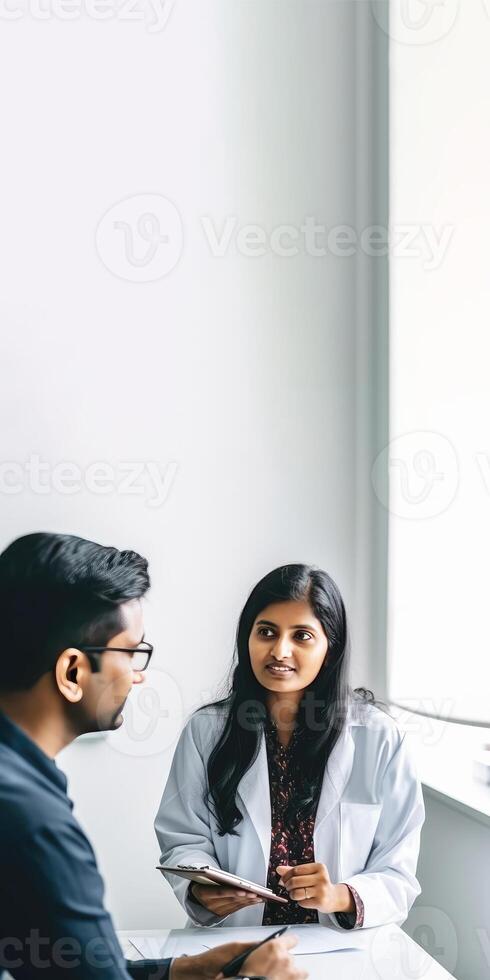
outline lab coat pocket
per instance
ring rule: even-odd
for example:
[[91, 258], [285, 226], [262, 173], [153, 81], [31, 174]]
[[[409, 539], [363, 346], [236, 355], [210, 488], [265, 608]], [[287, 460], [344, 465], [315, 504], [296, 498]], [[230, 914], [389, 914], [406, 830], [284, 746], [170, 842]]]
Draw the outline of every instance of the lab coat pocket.
[[341, 878], [346, 878], [362, 872], [365, 868], [372, 847], [382, 808], [382, 804], [361, 803], [353, 802], [341, 802], [340, 827], [340, 864]]

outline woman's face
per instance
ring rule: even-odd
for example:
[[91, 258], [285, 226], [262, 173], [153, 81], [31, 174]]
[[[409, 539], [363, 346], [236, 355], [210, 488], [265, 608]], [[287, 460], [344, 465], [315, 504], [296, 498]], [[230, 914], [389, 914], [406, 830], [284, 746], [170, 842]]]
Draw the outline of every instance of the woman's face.
[[326, 658], [328, 647], [328, 641], [321, 624], [307, 601], [291, 601], [272, 604], [261, 611], [254, 622], [249, 639], [249, 650], [252, 669], [256, 678], [263, 687], [272, 692], [285, 692], [290, 694], [307, 688], [316, 678]]

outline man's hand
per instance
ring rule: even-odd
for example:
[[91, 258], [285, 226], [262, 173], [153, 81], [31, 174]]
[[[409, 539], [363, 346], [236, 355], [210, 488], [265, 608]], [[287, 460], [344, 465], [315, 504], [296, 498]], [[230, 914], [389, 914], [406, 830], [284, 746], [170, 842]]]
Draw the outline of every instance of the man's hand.
[[263, 904], [264, 900], [257, 896], [249, 892], [227, 886], [213, 886], [201, 885], [194, 883], [191, 890], [191, 895], [204, 907], [216, 916], [221, 918], [247, 907], [259, 904]]
[[250, 943], [240, 943], [234, 942], [217, 947], [197, 956], [179, 957], [172, 962], [170, 973], [170, 980], [202, 980], [215, 979], [224, 965], [243, 953], [250, 947]]
[[294, 959], [290, 952], [297, 943], [297, 938], [293, 936], [284, 936], [266, 943], [250, 955], [245, 962], [241, 972], [265, 976], [270, 980], [304, 980], [308, 977], [307, 973], [297, 967]]
[[290, 898], [304, 908], [309, 909], [315, 909], [323, 913], [350, 912], [355, 911], [355, 902], [349, 889], [344, 883], [336, 884], [332, 883], [327, 867], [319, 862], [310, 864], [294, 866], [278, 866], [276, 870], [280, 877], [282, 886], [287, 890]]
[[[285, 936], [265, 944], [249, 956], [240, 970], [245, 973], [267, 976], [268, 980], [306, 980], [308, 974], [296, 968], [295, 963], [290, 951], [297, 944], [297, 939], [292, 936]], [[250, 947], [251, 943], [229, 943], [215, 948], [197, 956], [177, 958], [172, 964], [169, 980], [214, 980], [222, 975], [221, 970], [226, 963], [241, 955]]]

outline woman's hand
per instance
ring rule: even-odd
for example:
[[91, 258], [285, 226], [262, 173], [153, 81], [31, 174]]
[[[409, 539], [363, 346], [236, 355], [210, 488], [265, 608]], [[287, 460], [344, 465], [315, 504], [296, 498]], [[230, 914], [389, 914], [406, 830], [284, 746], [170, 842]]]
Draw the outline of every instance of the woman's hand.
[[[267, 976], [268, 980], [305, 980], [307, 974], [296, 967], [290, 951], [298, 942], [294, 936], [284, 936], [265, 944], [246, 959], [241, 969], [241, 973], [246, 973]], [[244, 953], [250, 947], [249, 943], [232, 943], [217, 947], [197, 956], [179, 958], [173, 961], [170, 974], [171, 980], [209, 980], [222, 976], [221, 970], [224, 965]]]
[[355, 911], [355, 903], [349, 888], [344, 884], [335, 884], [331, 882], [327, 867], [319, 862], [304, 865], [292, 866], [278, 866], [277, 872], [280, 876], [282, 885], [288, 892], [290, 898], [306, 909], [315, 909], [323, 913], [351, 912]]
[[191, 894], [199, 903], [213, 914], [220, 918], [226, 916], [242, 909], [253, 905], [262, 904], [264, 900], [249, 892], [227, 886], [215, 886], [201, 885], [194, 883], [191, 888]]

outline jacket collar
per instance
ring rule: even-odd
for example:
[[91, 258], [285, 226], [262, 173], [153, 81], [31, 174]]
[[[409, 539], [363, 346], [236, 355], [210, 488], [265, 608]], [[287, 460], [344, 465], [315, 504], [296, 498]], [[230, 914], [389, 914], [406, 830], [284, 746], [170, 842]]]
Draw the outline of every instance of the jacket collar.
[[58, 768], [53, 760], [43, 752], [25, 732], [6, 715], [0, 711], [0, 745], [5, 745], [18, 755], [29, 765], [37, 770], [60, 790], [65, 794], [67, 789], [67, 781], [65, 776]]

